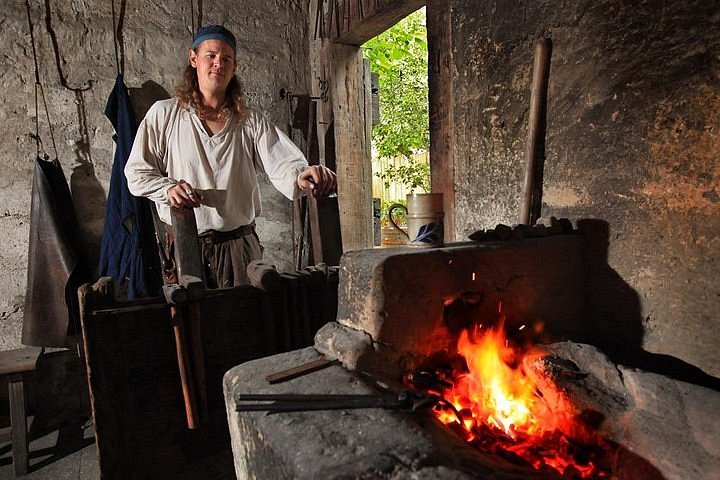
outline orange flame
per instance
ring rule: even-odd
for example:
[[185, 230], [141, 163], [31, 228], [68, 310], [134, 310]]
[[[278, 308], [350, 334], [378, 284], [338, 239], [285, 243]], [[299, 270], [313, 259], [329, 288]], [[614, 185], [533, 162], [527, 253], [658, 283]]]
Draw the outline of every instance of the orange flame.
[[[439, 407], [435, 410], [437, 417], [445, 424], [455, 423], [461, 425], [466, 433], [466, 440], [473, 442], [490, 429], [504, 438], [502, 448], [523, 457], [534, 468], [551, 467], [561, 473], [571, 471], [575, 475], [585, 478], [598, 474], [592, 462], [576, 463], [571, 454], [563, 453], [569, 441], [562, 432], [575, 431], [573, 415], [562, 401], [563, 397], [558, 391], [548, 397], [557, 399], [552, 407], [533, 381], [522, 369], [523, 352], [509, 345], [501, 322], [497, 327], [482, 332], [478, 326], [472, 332], [465, 330], [461, 333], [458, 343], [458, 353], [466, 360], [467, 372], [454, 374], [453, 378], [447, 379], [453, 385], [443, 391], [442, 396], [457, 410]], [[549, 441], [565, 442], [566, 446], [548, 445]]]
[[474, 418], [482, 418], [489, 424], [501, 429], [512, 438], [516, 429], [532, 430], [535, 418], [531, 415], [531, 408], [534, 404], [533, 386], [526, 377], [517, 374], [517, 371], [509, 367], [507, 362], [513, 359], [513, 351], [505, 345], [502, 331], [491, 330], [481, 338], [477, 344], [470, 340], [468, 332], [463, 330], [458, 343], [458, 351], [466, 360], [470, 373], [459, 379], [458, 386], [471, 403], [460, 408], [470, 408]]

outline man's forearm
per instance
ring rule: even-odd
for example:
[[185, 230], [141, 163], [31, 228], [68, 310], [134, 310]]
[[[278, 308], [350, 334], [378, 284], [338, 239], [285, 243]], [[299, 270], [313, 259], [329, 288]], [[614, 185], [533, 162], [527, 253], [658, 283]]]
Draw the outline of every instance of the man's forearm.
[[140, 197], [146, 197], [157, 203], [167, 204], [167, 190], [178, 183], [176, 180], [165, 176], [155, 170], [147, 168], [138, 168], [128, 162], [125, 169], [125, 173], [127, 180], [128, 188], [133, 195]]

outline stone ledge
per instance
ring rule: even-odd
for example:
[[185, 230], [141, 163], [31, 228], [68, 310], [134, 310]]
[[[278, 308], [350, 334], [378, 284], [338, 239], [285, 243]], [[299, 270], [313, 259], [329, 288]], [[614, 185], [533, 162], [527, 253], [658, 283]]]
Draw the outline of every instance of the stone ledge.
[[323, 326], [315, 335], [315, 347], [320, 353], [329, 358], [339, 360], [347, 370], [357, 371], [359, 362], [362, 357], [373, 350], [372, 338], [366, 333], [358, 331], [342, 325], [336, 322], [330, 322]]
[[[356, 375], [337, 365], [282, 383], [270, 385], [265, 379], [267, 375], [318, 359], [320, 355], [312, 347], [244, 363], [228, 371], [224, 378], [224, 391], [237, 479], [301, 479], [316, 480], [384, 478], [394, 480], [416, 479], [461, 480], [476, 478], [511, 480], [548, 478], [536, 475], [532, 470], [515, 466], [500, 459], [482, 454], [457, 437], [428, 423], [421, 427], [417, 420], [427, 418], [424, 412], [409, 414], [383, 409], [357, 409], [269, 414], [262, 412], [237, 412], [235, 397], [238, 393], [368, 394], [377, 393], [377, 389]], [[474, 472], [470, 476], [462, 470]]]
[[397, 413], [379, 409], [368, 409], [287, 413], [268, 415], [263, 412], [235, 412], [237, 393], [270, 393], [369, 394], [377, 392], [340, 366], [334, 366], [280, 384], [270, 385], [263, 378], [268, 374], [317, 359], [321, 357], [312, 347], [245, 363], [227, 372], [224, 379], [226, 403], [236, 470], [238, 478], [309, 479], [357, 478], [373, 477], [380, 472], [421, 469], [428, 464], [434, 450], [430, 438], [412, 427]]
[[[430, 414], [420, 411], [411, 414], [389, 410], [373, 409], [298, 412], [268, 415], [263, 412], [235, 412], [237, 393], [370, 394], [379, 391], [369, 379], [336, 365], [272, 386], [265, 380], [265, 376], [321, 358], [312, 347], [244, 363], [228, 371], [224, 378], [224, 390], [236, 472], [239, 479], [425, 479], [441, 480], [475, 478], [501, 480], [555, 478], [510, 464], [500, 458], [479, 451], [434, 422]], [[578, 411], [593, 410], [605, 419], [598, 432], [611, 443], [615, 478], [676, 479], [715, 479], [720, 471], [720, 427], [712, 416], [720, 407], [720, 394], [710, 389], [682, 382], [655, 374], [615, 365], [593, 346], [564, 341], [543, 348], [561, 360], [560, 367], [569, 361], [577, 365], [577, 370], [558, 370], [553, 379], [570, 398]]]

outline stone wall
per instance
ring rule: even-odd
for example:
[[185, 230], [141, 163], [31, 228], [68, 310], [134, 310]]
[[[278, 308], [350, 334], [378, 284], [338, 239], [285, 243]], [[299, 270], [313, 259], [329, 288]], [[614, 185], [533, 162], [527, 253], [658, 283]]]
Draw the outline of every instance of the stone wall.
[[[308, 92], [307, 30], [308, 14], [306, 2], [270, 0], [195, 2], [181, 0], [115, 1], [116, 17], [122, 20], [125, 80], [140, 116], [154, 100], [169, 95], [185, 65], [193, 30], [200, 23], [223, 23], [234, 31], [238, 39], [238, 74], [244, 87], [249, 105], [264, 113], [278, 125], [287, 125], [287, 104], [278, 94], [282, 88], [299, 93]], [[113, 155], [112, 127], [103, 112], [117, 73], [115, 51], [113, 45], [112, 1], [74, 0], [70, 2], [42, 2], [30, 0], [41, 82], [44, 89], [58, 155], [71, 188], [85, 246], [92, 266], [97, 264]], [[26, 6], [24, 0], [9, 0], [4, 6], [0, 38], [5, 48], [0, 61], [0, 88], [3, 105], [0, 109], [0, 120], [6, 133], [0, 142], [0, 307], [0, 350], [19, 347], [26, 276], [31, 183], [35, 155], [35, 83], [32, 52]], [[291, 204], [261, 176], [264, 212], [258, 223], [259, 234], [264, 244], [266, 259], [285, 271], [292, 267]], [[47, 153], [55, 156], [44, 113], [41, 109], [41, 134]]]
[[455, 352], [459, 332], [479, 323], [486, 326], [502, 323], [509, 336], [517, 341], [546, 341], [564, 336], [578, 337], [592, 327], [583, 323], [586, 246], [585, 240], [579, 233], [518, 240], [455, 243], [441, 248], [395, 248], [347, 252], [341, 260], [338, 293], [337, 324], [327, 324], [315, 336], [315, 348], [328, 357], [340, 359], [347, 369], [370, 373], [373, 378], [395, 383], [406, 372], [424, 368], [430, 358], [444, 352]]
[[[564, 2], [525, 0], [518, 2], [456, 0], [451, 3], [453, 58], [455, 191], [457, 224], [455, 234], [460, 239], [473, 230], [517, 222], [521, 195], [534, 46], [537, 39], [547, 35], [553, 42], [549, 84], [546, 154], [542, 216], [601, 219], [607, 223], [609, 274], [623, 279], [629, 287], [622, 292], [605, 292], [608, 301], [589, 312], [590, 321], [610, 324], [606, 345], [626, 341], [652, 352], [673, 355], [715, 376], [720, 375], [720, 319], [720, 290], [717, 279], [720, 274], [720, 115], [720, 82], [719, 78], [720, 12], [717, 2], [673, 2], [620, 0]], [[626, 328], [639, 334], [612, 338]], [[620, 302], [633, 308], [615, 309]]]
[[[624, 292], [605, 292], [610, 300], [593, 311], [592, 321], [635, 332], [624, 339], [648, 350], [675, 356], [716, 376], [720, 375], [720, 326], [715, 313], [720, 308], [720, 293], [715, 279], [720, 273], [720, 195], [718, 43], [720, 15], [717, 2], [675, 2], [614, 0], [561, 3], [546, 0], [513, 2], [454, 0], [450, 4], [453, 48], [452, 69], [456, 211], [456, 237], [500, 223], [515, 223], [518, 215], [534, 44], [541, 35], [552, 38], [543, 216], [601, 219], [607, 223], [609, 272], [628, 283]], [[251, 104], [279, 123], [286, 122], [286, 104], [278, 96], [281, 88], [304, 93], [309, 85], [306, 39], [307, 5], [301, 1], [200, 2], [141, 0], [126, 3], [122, 24], [126, 81], [139, 110], [174, 88], [199, 13], [189, 10], [202, 4], [202, 23], [225, 23], [239, 35], [239, 72]], [[96, 264], [113, 150], [111, 125], [102, 113], [116, 74], [110, 1], [76, 0], [69, 2], [30, 2], [41, 74], [60, 160], [72, 189], [88, 253]], [[26, 271], [31, 178], [35, 150], [34, 75], [25, 1], [11, 0], [6, 5], [0, 33], [5, 49], [0, 61], [0, 91], [4, 92], [0, 118], [7, 133], [0, 143], [0, 329], [0, 350], [19, 345]], [[265, 213], [258, 223], [267, 258], [284, 269], [290, 268], [290, 205], [262, 180]], [[633, 307], [613, 311], [612, 296], [618, 293]], [[40, 130], [47, 150], [53, 152], [46, 125]]]

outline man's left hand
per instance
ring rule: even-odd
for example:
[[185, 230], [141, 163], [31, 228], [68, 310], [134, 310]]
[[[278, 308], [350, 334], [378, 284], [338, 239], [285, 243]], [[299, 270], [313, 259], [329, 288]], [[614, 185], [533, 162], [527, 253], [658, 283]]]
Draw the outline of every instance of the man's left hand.
[[320, 165], [314, 165], [308, 167], [298, 175], [297, 182], [298, 186], [302, 189], [310, 192], [314, 198], [327, 196], [336, 190], [337, 181], [335, 172], [324, 166]]

